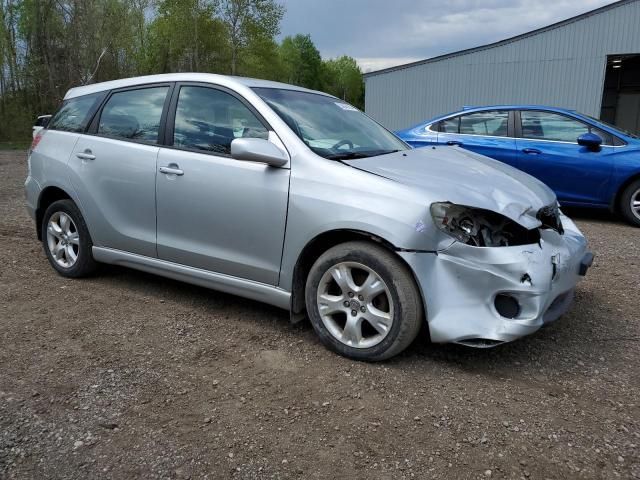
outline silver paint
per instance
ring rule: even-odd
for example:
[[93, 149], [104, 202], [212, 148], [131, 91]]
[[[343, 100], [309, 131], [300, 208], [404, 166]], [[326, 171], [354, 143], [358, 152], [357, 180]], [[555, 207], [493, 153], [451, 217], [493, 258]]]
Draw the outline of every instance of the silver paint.
[[[30, 172], [25, 185], [28, 208], [34, 219], [42, 190], [52, 185], [63, 190], [78, 204], [92, 236], [95, 260], [144, 270], [273, 304], [289, 309], [295, 269], [303, 249], [321, 234], [337, 231], [358, 231], [387, 243], [411, 267], [422, 294], [433, 341], [443, 342], [479, 339], [508, 341], [532, 332], [565, 311], [578, 280], [577, 269], [587, 242], [571, 221], [564, 217], [566, 235], [544, 230], [541, 244], [522, 247], [478, 248], [460, 244], [434, 226], [429, 209], [432, 202], [451, 202], [498, 212], [528, 228], [538, 228], [537, 210], [555, 202], [555, 195], [536, 179], [503, 164], [457, 148], [428, 148], [342, 162], [325, 159], [314, 154], [263, 100], [251, 90], [251, 86], [303, 89], [277, 83], [207, 74], [170, 74], [113, 81], [71, 89], [66, 98], [116, 88], [157, 82], [194, 81], [227, 87], [251, 103], [273, 128], [268, 139], [287, 161], [280, 169], [257, 161], [257, 157], [241, 159], [65, 132], [47, 131], [29, 159]], [[498, 292], [511, 292], [523, 300], [523, 318], [502, 320], [493, 309], [493, 299]], [[556, 278], [552, 280], [552, 257], [559, 255]], [[520, 282], [526, 272], [532, 282]]]
[[290, 293], [279, 288], [269, 285], [205, 270], [147, 257], [117, 250], [94, 246], [92, 250], [95, 260], [104, 263], [128, 267], [204, 287], [270, 304], [283, 309], [288, 309], [290, 302]]

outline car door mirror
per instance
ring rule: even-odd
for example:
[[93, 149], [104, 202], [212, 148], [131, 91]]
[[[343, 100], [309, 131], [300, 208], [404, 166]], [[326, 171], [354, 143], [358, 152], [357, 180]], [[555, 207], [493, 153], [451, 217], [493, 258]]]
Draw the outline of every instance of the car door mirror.
[[590, 132], [582, 135], [577, 139], [577, 143], [582, 146], [586, 147], [592, 151], [599, 151], [601, 147], [603, 140], [596, 134]]
[[275, 167], [282, 167], [289, 161], [288, 156], [275, 145], [268, 140], [257, 138], [236, 138], [231, 143], [231, 154], [232, 158], [242, 161], [247, 161], [263, 163]]

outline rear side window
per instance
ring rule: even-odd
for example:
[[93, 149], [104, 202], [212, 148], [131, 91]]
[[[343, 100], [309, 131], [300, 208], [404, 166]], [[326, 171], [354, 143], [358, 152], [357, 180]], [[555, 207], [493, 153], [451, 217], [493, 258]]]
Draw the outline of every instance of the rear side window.
[[182, 86], [180, 90], [177, 105], [175, 119], [173, 143], [176, 147], [220, 154], [230, 154], [231, 142], [236, 138], [257, 138], [268, 139], [268, 131], [258, 118], [237, 98], [221, 90], [206, 87], [190, 86]]
[[169, 87], [163, 86], [117, 92], [112, 94], [102, 110], [97, 133], [105, 136], [126, 139], [148, 143], [157, 143], [159, 134], [161, 118], [166, 97]]
[[74, 98], [64, 101], [61, 107], [48, 124], [49, 130], [55, 130], [73, 132], [83, 132], [86, 128], [92, 116], [99, 104], [105, 96], [104, 92]]
[[508, 119], [509, 115], [508, 111], [487, 111], [483, 112], [477, 112], [460, 116], [460, 134], [468, 134], [488, 136], [493, 136], [506, 137], [508, 133]]
[[459, 129], [460, 117], [455, 117], [443, 120], [439, 124], [438, 132], [446, 133], [459, 133]]

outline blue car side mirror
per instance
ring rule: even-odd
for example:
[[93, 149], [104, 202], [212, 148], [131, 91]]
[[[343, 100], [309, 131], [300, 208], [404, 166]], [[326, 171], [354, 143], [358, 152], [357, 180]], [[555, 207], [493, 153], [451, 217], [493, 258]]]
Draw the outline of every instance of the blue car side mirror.
[[578, 137], [577, 142], [579, 145], [584, 146], [593, 151], [599, 151], [602, 143], [602, 139], [596, 134], [590, 132], [582, 135]]

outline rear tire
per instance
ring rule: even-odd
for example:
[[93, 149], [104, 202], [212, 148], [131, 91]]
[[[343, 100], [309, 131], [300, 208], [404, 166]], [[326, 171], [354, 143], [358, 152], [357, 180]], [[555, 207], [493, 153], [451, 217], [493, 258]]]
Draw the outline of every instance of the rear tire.
[[640, 227], [640, 180], [636, 180], [626, 187], [621, 196], [620, 205], [621, 212], [627, 221], [633, 226]]
[[47, 208], [43, 217], [42, 230], [42, 240], [45, 253], [52, 267], [61, 275], [65, 277], [76, 278], [87, 276], [94, 272], [98, 267], [92, 255], [92, 248], [93, 244], [85, 222], [79, 210], [73, 201], [66, 199], [54, 202]]
[[417, 336], [423, 322], [423, 306], [420, 294], [410, 271], [393, 253], [382, 247], [368, 242], [354, 241], [335, 246], [320, 256], [311, 269], [306, 282], [305, 297], [307, 310], [312, 324], [322, 343], [334, 352], [349, 358], [366, 361], [380, 361], [393, 357], [408, 347]]

